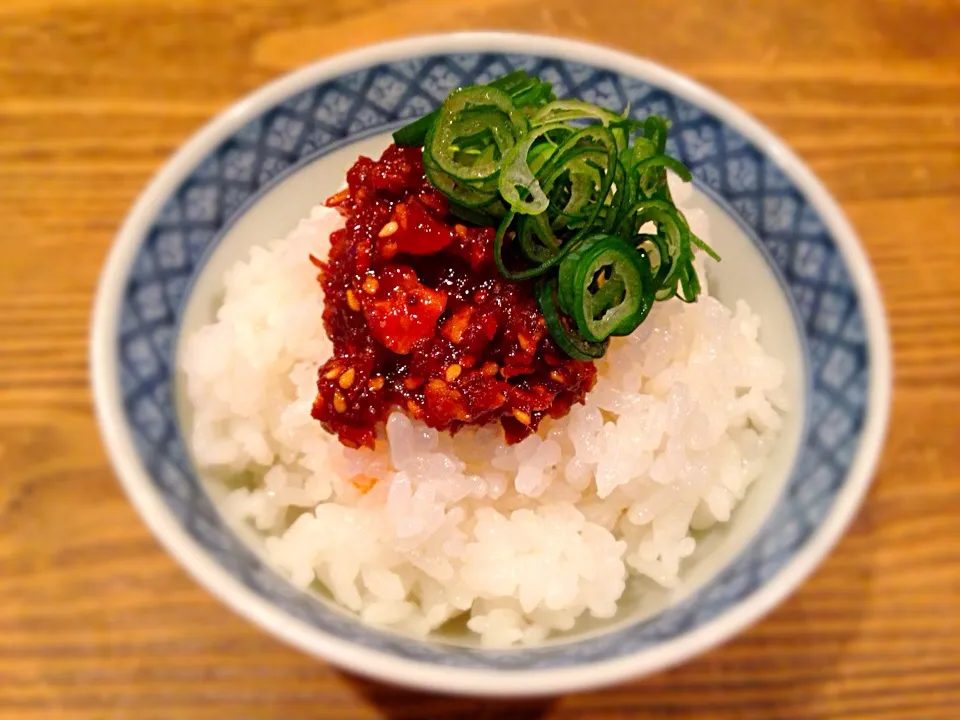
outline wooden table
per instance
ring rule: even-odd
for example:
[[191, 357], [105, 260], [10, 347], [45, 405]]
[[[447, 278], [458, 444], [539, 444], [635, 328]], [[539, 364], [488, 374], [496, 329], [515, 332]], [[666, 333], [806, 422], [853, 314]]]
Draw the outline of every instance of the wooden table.
[[[475, 718], [960, 718], [960, 5], [956, 1], [672, 0], [289, 0], [1, 0], [0, 22], [0, 419], [0, 718], [43, 718]], [[104, 454], [91, 412], [86, 359], [90, 304], [100, 265], [125, 211], [163, 160], [210, 116], [259, 84], [304, 62], [348, 48], [414, 32], [498, 27], [575, 36], [634, 51], [673, 66], [736, 100], [786, 138], [835, 192], [861, 234], [885, 294], [894, 339], [896, 378], [891, 432], [876, 482], [853, 528], [814, 577], [769, 617], [734, 641], [675, 670], [610, 690], [540, 702], [501, 704], [412, 694], [349, 677], [284, 646], [235, 616], [198, 588], [158, 546], [123, 496]]]

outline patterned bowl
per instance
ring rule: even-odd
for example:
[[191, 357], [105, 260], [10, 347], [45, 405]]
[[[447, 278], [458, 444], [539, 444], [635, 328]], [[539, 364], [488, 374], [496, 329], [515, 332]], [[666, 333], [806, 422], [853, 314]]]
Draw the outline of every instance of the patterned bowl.
[[[498, 695], [548, 694], [602, 685], [668, 667], [727, 639], [776, 605], [812, 571], [850, 522], [867, 488], [880, 450], [888, 415], [891, 367], [886, 325], [877, 287], [857, 238], [833, 199], [799, 159], [757, 122], [718, 95], [655, 64], [596, 46], [542, 37], [481, 33], [424, 37], [367, 48], [317, 63], [272, 83], [227, 110], [192, 138], [158, 174], [126, 219], [102, 275], [92, 329], [93, 382], [99, 421], [114, 465], [134, 505], [163, 544], [201, 584], [236, 610], [289, 643], [347, 669], [401, 684], [447, 692]], [[673, 120], [671, 151], [693, 168], [699, 202], [712, 218], [725, 262], [717, 266], [720, 298], [746, 298], [764, 319], [763, 343], [786, 361], [794, 407], [771, 465], [731, 522], [691, 565], [683, 589], [630, 603], [615, 621], [534, 647], [494, 651], [431, 639], [423, 641], [373, 629], [320, 598], [294, 588], [263, 562], [255, 544], [221, 518], [186, 448], [175, 358], [180, 334], [210, 317], [221, 271], [251, 245], [288, 231], [310, 206], [335, 189], [357, 153], [382, 150], [388, 130], [435, 107], [450, 90], [523, 67], [554, 82], [556, 91], [641, 116], [655, 111]]]

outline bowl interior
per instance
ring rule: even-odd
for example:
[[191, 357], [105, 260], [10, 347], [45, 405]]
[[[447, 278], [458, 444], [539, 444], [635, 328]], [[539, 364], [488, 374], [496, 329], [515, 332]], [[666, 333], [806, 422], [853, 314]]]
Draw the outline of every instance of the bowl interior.
[[[711, 94], [639, 61], [579, 45], [552, 53], [550, 40], [518, 54], [488, 53], [477, 35], [476, 51], [452, 52], [452, 40], [436, 55], [424, 55], [410, 42], [372, 59], [361, 56], [320, 66], [252, 100], [227, 118], [193, 145], [163, 180], [171, 190], [156, 189], [162, 204], [143, 225], [129, 224], [122, 239], [134, 255], [123, 270], [113, 349], [122, 414], [121, 425], [137, 458], [136, 478], [123, 477], [163, 520], [151, 521], [176, 537], [190, 568], [217, 567], [217, 593], [301, 646], [331, 656], [356, 646], [375, 651], [378, 661], [390, 657], [431, 666], [501, 670], [572, 668], [632, 655], [654, 646], [679, 645], [686, 636], [712, 628], [739, 605], [758, 595], [775, 576], [784, 577], [836, 504], [860, 444], [871, 374], [868, 340], [857, 288], [832, 230], [790, 173], [748, 137], [750, 128]], [[572, 95], [618, 110], [629, 103], [633, 116], [661, 113], [674, 122], [670, 151], [691, 166], [699, 186], [698, 200], [710, 214], [725, 262], [715, 269], [717, 292], [724, 301], [744, 297], [764, 319], [763, 344], [788, 364], [794, 408], [767, 477], [754, 487], [735, 520], [689, 568], [684, 590], [633, 607], [616, 627], [563, 643], [519, 650], [493, 651], [418, 641], [367, 628], [350, 616], [289, 585], [265, 565], [253, 546], [223, 522], [188, 456], [175, 389], [177, 337], [212, 316], [221, 271], [253, 245], [285, 233], [308, 208], [340, 185], [344, 170], [362, 148], [374, 154], [384, 145], [384, 131], [435, 106], [454, 87], [485, 81], [521, 66], [554, 82], [559, 96]]]

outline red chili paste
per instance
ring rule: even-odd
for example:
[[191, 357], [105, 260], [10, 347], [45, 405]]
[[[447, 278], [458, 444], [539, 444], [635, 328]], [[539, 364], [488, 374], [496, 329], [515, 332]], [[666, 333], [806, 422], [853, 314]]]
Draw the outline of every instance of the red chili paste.
[[594, 385], [596, 372], [592, 363], [574, 360], [555, 347], [528, 283], [509, 282], [498, 276], [491, 256], [495, 228], [466, 226], [449, 214], [447, 199], [425, 179], [420, 149], [390, 146], [377, 161], [362, 156], [347, 173], [348, 187], [326, 201], [346, 218], [345, 228], [332, 233], [328, 260], [316, 262], [325, 299], [324, 326], [334, 346], [334, 356], [321, 367], [312, 415], [349, 447], [373, 446], [377, 427], [394, 407], [438, 430], [456, 431], [462, 427], [500, 421], [508, 442], [516, 442], [533, 432], [544, 416], [561, 417]]

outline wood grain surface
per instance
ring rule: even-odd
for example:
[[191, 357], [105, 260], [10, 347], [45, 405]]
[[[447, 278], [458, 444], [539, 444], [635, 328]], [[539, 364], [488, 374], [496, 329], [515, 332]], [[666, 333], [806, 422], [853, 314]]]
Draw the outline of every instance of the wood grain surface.
[[[223, 0], [0, 0], [0, 427], [0, 719], [423, 718], [960, 718], [960, 4], [954, 0], [642, 0]], [[609, 690], [529, 703], [482, 702], [405, 692], [344, 675], [277, 642], [212, 600], [161, 550], [122, 495], [99, 440], [91, 410], [86, 357], [90, 306], [98, 271], [123, 214], [162, 161], [210, 116], [256, 86], [300, 64], [348, 48], [416, 32], [479, 28], [514, 29], [584, 38], [642, 54], [681, 70], [734, 99], [788, 140], [836, 194], [862, 236], [885, 294], [893, 336], [896, 376], [891, 430], [875, 484], [852, 529], [812, 579], [767, 618], [727, 645], [671, 671]]]

